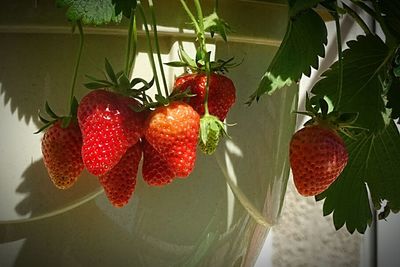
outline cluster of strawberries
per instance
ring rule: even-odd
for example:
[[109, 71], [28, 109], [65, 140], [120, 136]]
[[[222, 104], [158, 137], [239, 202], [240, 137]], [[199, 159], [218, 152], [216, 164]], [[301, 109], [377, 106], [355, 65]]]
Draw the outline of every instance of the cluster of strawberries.
[[[142, 174], [143, 178], [149, 185], [158, 186], [170, 183], [176, 178], [183, 178], [189, 176], [195, 166], [197, 146], [200, 138], [201, 118], [205, 112], [205, 101], [207, 77], [204, 73], [185, 74], [177, 78], [174, 88], [175, 92], [189, 91], [193, 97], [177, 100], [172, 100], [167, 104], [148, 109], [139, 109], [141, 103], [136, 99], [105, 89], [95, 89], [82, 98], [77, 109], [77, 118], [73, 120], [65, 127], [60, 120], [52, 124], [46, 131], [42, 140], [42, 151], [45, 165], [52, 181], [58, 188], [65, 189], [71, 187], [75, 182], [85, 167], [89, 173], [97, 176], [106, 193], [107, 197], [114, 206], [121, 207], [128, 203], [135, 189], [138, 167], [143, 155]], [[209, 81], [208, 108], [210, 114], [223, 121], [236, 98], [234, 85], [230, 79], [220, 74], [212, 73]]]

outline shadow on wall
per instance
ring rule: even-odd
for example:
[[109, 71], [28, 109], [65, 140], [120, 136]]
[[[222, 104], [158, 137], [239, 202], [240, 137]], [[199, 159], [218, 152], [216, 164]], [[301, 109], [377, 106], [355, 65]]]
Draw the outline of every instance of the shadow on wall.
[[[5, 205], [14, 205], [16, 215], [9, 218], [2, 216], [0, 220], [14, 220], [18, 218], [31, 218], [42, 215], [47, 212], [52, 212], [56, 209], [62, 209], [74, 202], [81, 201], [84, 196], [100, 189], [97, 180], [86, 173], [82, 174], [79, 184], [70, 190], [62, 191], [55, 188], [50, 181], [41, 158], [40, 143], [41, 132], [37, 137], [33, 133], [42, 125], [38, 118], [38, 111], [43, 109], [45, 101], [49, 102], [54, 111], [59, 115], [67, 115], [71, 82], [78, 42], [78, 35], [48, 34], [20, 34], [2, 33], [2, 49], [0, 49], [0, 77], [1, 89], [0, 94], [4, 100], [0, 107], [0, 115], [3, 119], [5, 132], [1, 133], [4, 137], [0, 142], [0, 149], [3, 150], [9, 147], [8, 143], [14, 142], [14, 150], [9, 156], [0, 158], [0, 165], [7, 169], [2, 175], [2, 186], [0, 192], [8, 192], [1, 199]], [[76, 94], [78, 98], [88, 91], [81, 86], [85, 79], [83, 73], [99, 73], [98, 69], [102, 69], [105, 55], [117, 66], [121, 65], [124, 39], [119, 37], [107, 38], [96, 36], [90, 36], [85, 46], [86, 52], [83, 58], [76, 86]], [[17, 196], [4, 199], [9, 192], [15, 192]], [[116, 52], [108, 54], [110, 45], [115, 48]], [[13, 202], [20, 198], [21, 202]], [[100, 39], [103, 45], [99, 47]]]

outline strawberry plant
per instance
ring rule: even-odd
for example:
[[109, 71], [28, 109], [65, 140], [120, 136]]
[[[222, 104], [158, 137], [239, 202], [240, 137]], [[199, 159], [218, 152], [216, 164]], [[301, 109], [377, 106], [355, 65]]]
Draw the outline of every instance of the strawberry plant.
[[[176, 178], [189, 176], [195, 166], [197, 143], [203, 152], [211, 155], [216, 149], [220, 138], [226, 135], [224, 121], [236, 99], [236, 88], [226, 74], [229, 68], [237, 66], [232, 59], [211, 61], [211, 53], [206, 48], [206, 33], [220, 35], [226, 42], [230, 27], [215, 11], [205, 17], [199, 0], [194, 0], [195, 16], [184, 0], [180, 1], [195, 30], [197, 50], [195, 56], [189, 56], [183, 48], [179, 49], [180, 61], [166, 63], [169, 67], [185, 67], [186, 72], [176, 79], [172, 91], [168, 89], [158, 43], [156, 18], [152, 1], [148, 0], [154, 40], [152, 39], [142, 3], [135, 0], [55, 0], [59, 6], [66, 8], [66, 17], [80, 30], [81, 44], [74, 73], [70, 101], [70, 114], [61, 117], [54, 114], [46, 102], [46, 110], [51, 119], [41, 117], [45, 124], [42, 130], [47, 129], [43, 141], [44, 160], [52, 180], [57, 186], [66, 188], [76, 180], [79, 171], [66, 178], [54, 179], [52, 168], [60, 172], [59, 165], [48, 159], [53, 152], [50, 145], [65, 142], [79, 131], [68, 133], [79, 124], [82, 140], [73, 144], [82, 147], [81, 156], [75, 154], [77, 170], [81, 170], [82, 163], [93, 174], [98, 176], [110, 201], [116, 206], [124, 206], [134, 192], [137, 169], [143, 153], [142, 171], [144, 180], [150, 185], [167, 185]], [[327, 10], [335, 22], [337, 35], [338, 59], [321, 77], [311, 90], [311, 98], [307, 96], [304, 111], [296, 112], [312, 116], [304, 128], [294, 134], [290, 146], [290, 158], [295, 184], [300, 194], [314, 197], [318, 201], [324, 200], [323, 215], [333, 214], [334, 225], [338, 229], [346, 225], [349, 232], [364, 232], [371, 223], [375, 212], [383, 208], [379, 218], [385, 218], [391, 212], [400, 211], [400, 183], [398, 178], [400, 155], [400, 137], [397, 125], [400, 113], [400, 59], [399, 2], [387, 0], [350, 0], [352, 7], [342, 1], [324, 0], [288, 0], [288, 17], [287, 30], [281, 45], [254, 93], [249, 98], [248, 105], [286, 86], [298, 82], [303, 75], [310, 76], [311, 68], [319, 69], [318, 57], [324, 57], [327, 35], [326, 24], [315, 8]], [[74, 97], [74, 87], [83, 45], [82, 24], [100, 25], [120, 22], [124, 18], [129, 20], [129, 25], [124, 70], [115, 72], [109, 61], [105, 60], [105, 80], [88, 76], [91, 81], [84, 85], [91, 90], [78, 104]], [[136, 54], [136, 14], [141, 16], [145, 30], [150, 63], [154, 77], [150, 82], [131, 76]], [[342, 50], [340, 17], [347, 13], [366, 33], [347, 43], [348, 49]], [[382, 34], [376, 34], [355, 11], [354, 7], [360, 8], [382, 27]], [[62, 140], [51, 139], [53, 131], [65, 132]], [[151, 97], [146, 91], [156, 85], [157, 93]], [[121, 194], [114, 193], [122, 188]], [[155, 50], [157, 58], [152, 57]]]
[[[292, 167], [295, 183], [300, 183], [299, 192], [316, 193], [315, 200], [320, 201], [324, 200], [323, 215], [333, 214], [333, 222], [337, 230], [345, 225], [347, 230], [352, 233], [356, 230], [362, 234], [372, 222], [373, 214], [384, 206], [384, 210], [378, 218], [384, 218], [391, 212], [400, 211], [400, 181], [399, 177], [400, 145], [400, 137], [396, 121], [399, 117], [399, 60], [400, 46], [399, 17], [400, 1], [351, 0], [352, 7], [342, 1], [316, 0], [301, 1], [289, 0], [288, 24], [286, 34], [278, 51], [261, 80], [258, 89], [251, 95], [248, 104], [299, 80], [303, 74], [309, 76], [312, 68], [318, 69], [318, 56], [324, 57], [324, 48], [327, 43], [327, 30], [324, 22], [315, 10], [317, 6], [328, 11], [334, 20], [336, 26], [338, 50], [338, 60], [325, 72], [311, 90], [313, 96], [306, 103], [306, 114], [321, 112], [323, 105], [318, 104], [319, 100], [324, 99], [330, 103], [328, 116], [337, 117], [346, 114], [351, 114], [352, 125], [339, 133], [348, 154], [347, 166], [341, 171], [345, 156], [340, 139], [330, 131], [331, 139], [328, 146], [333, 146], [322, 158], [335, 151], [341, 155], [336, 158], [335, 172], [339, 176], [326, 190], [322, 190], [333, 179], [325, 180], [321, 178], [328, 169], [326, 163], [316, 161], [303, 173], [299, 174], [298, 160], [307, 161], [306, 157], [312, 157], [320, 138], [324, 138], [329, 133], [317, 126], [307, 126], [293, 137], [292, 146], [298, 146], [299, 139], [305, 139], [303, 144], [293, 152]], [[356, 21], [366, 33], [347, 43], [348, 48], [342, 52], [340, 17], [346, 13]], [[382, 28], [383, 34], [376, 34], [353, 9], [355, 7], [362, 9]], [[324, 187], [319, 187], [314, 184], [323, 181]], [[301, 156], [297, 154], [297, 149], [302, 149]], [[338, 125], [331, 125], [333, 129]], [[312, 177], [317, 173], [319, 177]]]
[[174, 67], [185, 67], [188, 71], [176, 79], [174, 85], [174, 92], [190, 92], [187, 101], [201, 116], [200, 123], [200, 136], [199, 145], [202, 151], [207, 154], [213, 154], [217, 148], [220, 138], [226, 135], [225, 126], [224, 121], [230, 109], [236, 101], [236, 89], [232, 81], [227, 76], [223, 75], [230, 68], [238, 65], [232, 62], [233, 58], [226, 61], [221, 59], [214, 61], [210, 61], [211, 53], [206, 48], [206, 31], [213, 37], [216, 32], [220, 35], [225, 42], [227, 41], [227, 34], [230, 30], [229, 25], [217, 15], [217, 1], [213, 13], [204, 17], [201, 5], [199, 0], [194, 0], [197, 17], [193, 14], [184, 0], [180, 0], [181, 4], [188, 15], [194, 27], [196, 35], [197, 47], [195, 58], [191, 58], [180, 46], [179, 54], [182, 61], [170, 62], [167, 65]]

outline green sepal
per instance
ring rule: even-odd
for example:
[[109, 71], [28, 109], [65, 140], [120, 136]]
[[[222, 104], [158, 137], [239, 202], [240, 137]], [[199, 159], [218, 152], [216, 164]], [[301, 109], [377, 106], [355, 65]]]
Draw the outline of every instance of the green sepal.
[[232, 32], [231, 28], [227, 22], [220, 18], [216, 12], [213, 12], [213, 13], [203, 19], [204, 30], [210, 32], [210, 33], [213, 38], [215, 33], [218, 33], [225, 42], [227, 42], [227, 35], [231, 32]]
[[87, 89], [94, 90], [102, 88], [107, 88], [112, 86], [112, 84], [106, 83], [92, 82], [88, 82], [90, 83], [84, 83], [84, 85]]
[[162, 105], [167, 105], [169, 104], [169, 100], [162, 95], [158, 94], [155, 95], [155, 100]]
[[112, 66], [108, 60], [109, 59], [105, 58], [105, 67], [106, 73], [108, 77], [112, 82], [114, 84], [118, 84], [118, 80], [117, 76], [114, 71]]
[[337, 121], [339, 124], [340, 125], [349, 125], [353, 124], [357, 121], [359, 114], [358, 112], [343, 112], [339, 113]]
[[61, 128], [68, 128], [68, 127], [70, 124], [72, 120], [72, 117], [70, 116], [65, 116], [67, 117], [63, 117], [61, 120]]
[[79, 103], [76, 97], [74, 95], [73, 100], [71, 106], [71, 116], [77, 118], [77, 112], [79, 105]]
[[180, 61], [174, 61], [165, 63], [164, 64], [171, 67], [191, 67], [188, 63]]
[[102, 79], [98, 79], [94, 77], [89, 75], [85, 75], [87, 78], [97, 83], [101, 84], [108, 85], [107, 87], [113, 86], [113, 82], [112, 84], [110, 81]]
[[47, 123], [40, 128], [35, 132], [33, 133], [36, 134], [37, 134], [43, 131], [55, 123], [57, 120], [52, 120], [54, 121], [51, 121]]
[[118, 78], [118, 90], [124, 93], [128, 91], [131, 88], [129, 79], [128, 78], [126, 75], [127, 74], [122, 73]]
[[200, 120], [200, 124], [199, 145], [200, 149], [206, 154], [210, 155], [214, 153], [217, 149], [220, 138], [227, 135], [224, 123], [222, 122], [216, 117], [212, 115], [204, 115]]
[[149, 89], [153, 86], [154, 82], [154, 76], [150, 82], [148, 82], [141, 78], [135, 78], [131, 80], [130, 84], [130, 88], [132, 89], [138, 84], [141, 83], [143, 84], [143, 86], [137, 89], [133, 89], [135, 90], [141, 91], [145, 91]]
[[45, 103], [45, 110], [48, 115], [52, 118], [54, 119], [58, 119], [60, 117], [58, 116], [57, 116], [51, 108], [47, 101]]
[[186, 52], [183, 48], [184, 47], [180, 46], [179, 51], [179, 55], [180, 59], [190, 67], [192, 68], [196, 68], [197, 66], [196, 61], [191, 58]]

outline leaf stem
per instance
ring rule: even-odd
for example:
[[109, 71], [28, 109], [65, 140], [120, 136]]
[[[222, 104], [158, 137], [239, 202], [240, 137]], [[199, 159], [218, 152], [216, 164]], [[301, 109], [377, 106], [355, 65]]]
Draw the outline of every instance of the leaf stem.
[[84, 45], [84, 34], [82, 24], [80, 20], [77, 20], [77, 24], [79, 32], [79, 49], [77, 55], [72, 81], [71, 85], [69, 103], [69, 115], [72, 116], [73, 112], [73, 106], [75, 90], [76, 81], [79, 68]]
[[193, 14], [192, 14], [185, 1], [184, 0], [180, 0], [181, 3], [184, 9], [189, 17], [193, 23], [195, 27], [196, 32], [199, 32], [200, 31], [198, 22], [197, 21]]
[[370, 34], [373, 35], [373, 34], [370, 30], [368, 26], [364, 21], [356, 12], [343, 2], [342, 1], [343, 8], [358, 24], [363, 30], [366, 34]]
[[358, 0], [350, 0], [352, 3], [358, 6], [362, 9], [377, 21], [380, 23], [381, 23], [381, 19], [376, 13], [374, 10], [364, 3]]
[[342, 95], [343, 79], [343, 63], [342, 42], [341, 27], [338, 13], [337, 11], [332, 13], [333, 16], [335, 20], [336, 31], [337, 35], [337, 40], [338, 58], [339, 70], [338, 79], [337, 94], [338, 92], [336, 106], [335, 104], [334, 111], [335, 109], [336, 111], [340, 104]]
[[199, 0], [194, 0], [196, 10], [198, 18], [198, 28], [197, 35], [200, 40], [199, 39], [200, 48], [204, 53], [205, 56], [207, 52], [206, 50], [205, 39], [204, 26], [203, 19], [204, 21], [201, 5]]
[[129, 74], [133, 73], [132, 72], [132, 69], [135, 63], [136, 58], [137, 46], [137, 33], [136, 18], [136, 14], [134, 13], [132, 14], [134, 22], [133, 20], [133, 22], [132, 37], [133, 40], [131, 52], [132, 52], [132, 57], [131, 55], [128, 67]]
[[[131, 12], [129, 25], [128, 36], [128, 40], [126, 49], [125, 68], [125, 73], [127, 77], [130, 77], [130, 62], [132, 61], [131, 58], [133, 35], [133, 30], [135, 22], [134, 9], [132, 9]], [[136, 56], [134, 55], [134, 53], [132, 57]]]
[[210, 59], [210, 53], [206, 53], [205, 60], [206, 78], [206, 87], [204, 101], [205, 114], [203, 115], [209, 115], [208, 101], [209, 93], [210, 78], [211, 74]]
[[154, 7], [153, 2], [152, 0], [148, 0], [149, 5], [151, 13], [153, 25], [153, 29], [154, 35], [155, 44], [156, 52], [162, 79], [164, 88], [165, 95], [168, 96], [169, 93], [166, 81], [165, 74], [164, 70], [160, 53], [160, 49], [158, 40], [157, 25]]
[[146, 37], [148, 45], [148, 52], [151, 65], [153, 72], [154, 77], [157, 89], [158, 94], [161, 95], [162, 95], [156, 67], [155, 64], [155, 60], [154, 60], [152, 44], [146, 18], [143, 8], [140, 2], [139, 0], [137, 6], [139, 10], [139, 12], [143, 20], [143, 24], [145, 29]]

